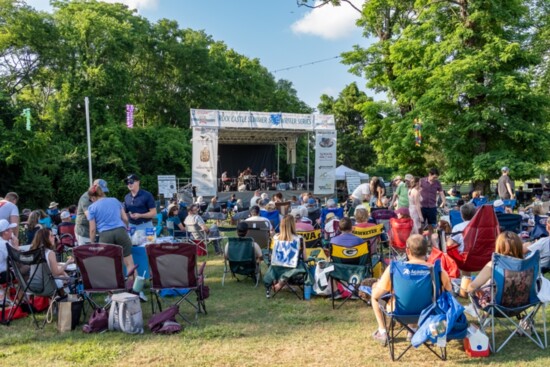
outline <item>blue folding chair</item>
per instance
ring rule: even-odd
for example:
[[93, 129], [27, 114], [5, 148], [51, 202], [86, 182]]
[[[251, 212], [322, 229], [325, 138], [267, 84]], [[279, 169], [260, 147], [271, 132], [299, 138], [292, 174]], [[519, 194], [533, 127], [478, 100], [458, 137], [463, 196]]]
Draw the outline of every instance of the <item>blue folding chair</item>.
[[[399, 360], [412, 346], [411, 342], [396, 356], [396, 342], [401, 334], [409, 332], [413, 334], [416, 332], [409, 325], [418, 323], [422, 310], [435, 305], [441, 289], [440, 271], [441, 273], [440, 260], [432, 266], [394, 261], [390, 264], [390, 274], [392, 289], [385, 303], [381, 300], [380, 307], [385, 316], [384, 323], [387, 330], [387, 341], [392, 361]], [[441, 360], [446, 360], [446, 347], [440, 347], [438, 352], [434, 346], [425, 341], [424, 345]], [[386, 308], [387, 304], [392, 305], [393, 310], [389, 312]]]
[[460, 210], [450, 210], [449, 213], [450, 223], [451, 227], [453, 227], [458, 224], [463, 222], [463, 218], [461, 216]]
[[473, 198], [471, 202], [473, 203], [476, 208], [486, 204], [488, 203], [488, 201], [486, 197], [479, 197], [477, 198]]
[[344, 208], [340, 207], [338, 208], [324, 208], [322, 209], [320, 218], [321, 220], [321, 229], [323, 229], [325, 224], [325, 220], [328, 213], [334, 213], [335, 216], [340, 219], [344, 217]]
[[512, 210], [516, 207], [517, 201], [516, 199], [505, 199], [507, 200], [503, 200], [504, 204], [504, 206], [509, 207], [511, 207]]
[[521, 233], [521, 223], [523, 218], [520, 214], [502, 213], [496, 213], [497, 218], [501, 231], [511, 231], [517, 234]]
[[261, 209], [260, 212], [260, 216], [269, 220], [270, 221], [273, 228], [276, 233], [279, 233], [280, 221], [280, 213], [277, 211], [269, 211]]
[[[540, 258], [539, 252], [535, 251], [524, 260], [495, 253], [492, 258], [492, 278], [489, 286], [490, 298], [488, 303], [481, 306], [475, 292], [469, 295], [477, 315], [480, 328], [483, 332], [490, 326], [491, 334], [491, 350], [496, 353], [500, 351], [516, 334], [524, 335], [543, 350], [548, 345], [547, 337], [545, 305], [537, 298], [537, 282], [540, 272], [539, 266]], [[511, 333], [499, 346], [496, 342], [496, 337], [495, 320]], [[535, 322], [535, 316], [542, 307], [542, 325], [544, 337], [543, 343]]]

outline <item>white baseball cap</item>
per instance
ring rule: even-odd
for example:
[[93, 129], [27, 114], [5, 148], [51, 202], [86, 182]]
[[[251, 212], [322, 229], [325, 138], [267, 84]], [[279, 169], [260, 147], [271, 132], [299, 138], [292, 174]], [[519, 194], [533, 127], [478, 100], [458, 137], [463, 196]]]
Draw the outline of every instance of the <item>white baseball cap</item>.
[[9, 223], [6, 219], [0, 219], [0, 233], [2, 233], [11, 228], [13, 228], [17, 227], [17, 224], [13, 223]]

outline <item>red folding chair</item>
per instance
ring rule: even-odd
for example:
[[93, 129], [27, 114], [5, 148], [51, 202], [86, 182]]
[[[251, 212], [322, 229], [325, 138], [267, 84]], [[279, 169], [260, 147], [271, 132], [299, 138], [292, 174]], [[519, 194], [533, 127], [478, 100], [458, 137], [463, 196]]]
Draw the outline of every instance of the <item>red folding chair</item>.
[[[81, 275], [82, 283], [84, 291], [84, 297], [94, 309], [102, 307], [108, 307], [110, 304], [110, 299], [102, 306], [90, 296], [96, 293], [123, 292], [131, 289], [133, 285], [132, 281], [126, 281], [124, 276], [123, 263], [123, 250], [121, 246], [110, 244], [103, 244], [99, 243], [79, 246], [74, 248], [73, 253], [78, 268]], [[136, 266], [128, 271], [128, 274], [135, 274]]]
[[[151, 302], [153, 315], [155, 312], [155, 299], [160, 312], [162, 310], [162, 306], [160, 298], [163, 292], [178, 298], [174, 305], [180, 306], [184, 301], [188, 304], [192, 306], [195, 312], [195, 323], [198, 319], [198, 313], [202, 312], [206, 313], [204, 297], [204, 278], [203, 274], [205, 263], [201, 266], [200, 271], [197, 271], [196, 261], [197, 257], [197, 250], [196, 245], [189, 243], [165, 243], [161, 244], [153, 244], [145, 245], [151, 272]], [[191, 324], [191, 321], [184, 315], [178, 311], [178, 313], [183, 320]]]
[[406, 242], [410, 236], [414, 225], [414, 221], [410, 218], [390, 218], [389, 222], [390, 226], [389, 238], [390, 242], [390, 249], [392, 253], [397, 257], [401, 257], [405, 253], [406, 247]]

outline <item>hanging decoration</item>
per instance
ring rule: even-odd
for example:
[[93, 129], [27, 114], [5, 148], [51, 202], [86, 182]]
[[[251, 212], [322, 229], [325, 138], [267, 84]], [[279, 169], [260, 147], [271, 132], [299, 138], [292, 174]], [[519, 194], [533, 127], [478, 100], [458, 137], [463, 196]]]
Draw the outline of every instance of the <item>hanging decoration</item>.
[[414, 127], [415, 141], [415, 145], [417, 146], [421, 146], [422, 142], [422, 120], [420, 119], [414, 119]]
[[128, 129], [129, 128], [133, 128], [134, 120], [134, 105], [128, 104], [126, 106], [127, 121], [126, 121]]
[[31, 109], [29, 108], [25, 108], [20, 115], [26, 118], [26, 129], [27, 131], [31, 131]]

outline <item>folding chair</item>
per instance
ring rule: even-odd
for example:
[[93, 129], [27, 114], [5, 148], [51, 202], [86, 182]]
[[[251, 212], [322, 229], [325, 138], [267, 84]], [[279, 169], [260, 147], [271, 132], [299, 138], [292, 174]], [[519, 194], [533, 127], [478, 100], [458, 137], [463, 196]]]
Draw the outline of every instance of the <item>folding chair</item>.
[[383, 224], [380, 224], [365, 228], [354, 227], [352, 233], [357, 236], [363, 239], [368, 243], [373, 276], [377, 278], [381, 276], [386, 267], [386, 263], [384, 260], [384, 256], [383, 249], [379, 245], [381, 242], [381, 237], [385, 232], [385, 228]]
[[548, 231], [546, 229], [546, 224], [548, 219], [548, 215], [535, 215], [534, 218], [534, 226], [530, 233], [530, 236], [531, 240], [537, 240], [542, 237], [548, 237], [549, 235]]
[[57, 241], [56, 252], [58, 256], [57, 260], [62, 261], [64, 255], [71, 251], [76, 246], [77, 242], [75, 231], [75, 224], [68, 222], [61, 222], [57, 228]]
[[[492, 273], [491, 282], [489, 286], [490, 298], [487, 304], [481, 304], [475, 292], [469, 295], [478, 319], [481, 330], [485, 333], [486, 328], [490, 326], [491, 336], [491, 350], [496, 354], [517, 334], [525, 336], [536, 345], [542, 349], [547, 347], [546, 311], [545, 306], [537, 297], [537, 282], [540, 272], [539, 266], [540, 258], [539, 252], [535, 251], [525, 259], [520, 259], [494, 253], [492, 259]], [[496, 335], [495, 320], [511, 334], [498, 345], [496, 341]], [[535, 317], [542, 307], [542, 323], [544, 338], [544, 344], [536, 327]]]
[[390, 256], [395, 258], [397, 260], [404, 260], [406, 257], [406, 241], [410, 236], [414, 225], [414, 221], [410, 218], [391, 218], [390, 223], [389, 242]]
[[[59, 294], [55, 279], [68, 280], [71, 278], [54, 278], [48, 265], [44, 248], [21, 252], [7, 245], [8, 255], [8, 286], [5, 297], [9, 294], [10, 290], [15, 288], [15, 283], [18, 283], [18, 290], [13, 304], [7, 317], [4, 322], [7, 326], [14, 318], [15, 312], [24, 302], [28, 305], [32, 304], [30, 296], [35, 296], [48, 297], [51, 303]], [[46, 318], [42, 324], [39, 324], [32, 306], [28, 307], [36, 327], [40, 329], [44, 327], [46, 323]], [[30, 267], [30, 272], [27, 278], [22, 272], [21, 267]]]
[[[359, 296], [359, 288], [363, 279], [370, 277], [372, 274], [372, 267], [369, 249], [369, 243], [366, 241], [357, 246], [351, 247], [342, 246], [331, 243], [330, 252], [330, 261], [329, 265], [334, 267], [333, 271], [327, 272], [332, 285], [331, 299], [333, 309], [339, 308], [350, 299], [354, 298], [358, 298], [366, 302], [368, 302]], [[347, 295], [341, 295], [343, 302], [335, 308], [335, 301], [338, 289], [339, 288], [347, 290]]]
[[290, 213], [291, 203], [290, 201], [285, 201], [287, 202], [279, 202], [275, 203], [276, 208], [280, 214], [284, 216], [285, 215]]
[[[123, 264], [123, 250], [120, 245], [96, 243], [83, 245], [74, 248], [73, 253], [77, 267], [81, 275], [83, 290], [83, 296], [88, 302], [93, 309], [104, 307], [108, 308], [111, 302], [109, 298], [103, 306], [93, 299], [91, 295], [99, 293], [106, 293], [123, 292], [132, 288], [133, 283], [125, 280]], [[135, 274], [137, 267], [127, 270], [127, 274]]]
[[[380, 308], [384, 315], [384, 322], [387, 332], [387, 343], [392, 361], [399, 360], [413, 345], [409, 342], [396, 357], [396, 344], [402, 338], [397, 338], [403, 333], [416, 333], [409, 325], [418, 323], [422, 311], [430, 306], [435, 305], [441, 289], [440, 272], [439, 262], [431, 266], [394, 261], [390, 265], [391, 293], [380, 301]], [[434, 354], [442, 360], [446, 360], [446, 347], [439, 348], [439, 354], [435, 347], [426, 342], [423, 344]]]
[[280, 216], [279, 212], [275, 210], [273, 211], [269, 211], [261, 209], [260, 212], [260, 216], [267, 219], [271, 222], [273, 228], [276, 233], [279, 233], [280, 220]]
[[[202, 312], [206, 313], [205, 301], [201, 295], [203, 294], [204, 278], [203, 274], [204, 268], [204, 263], [198, 272], [196, 263], [197, 253], [196, 245], [188, 243], [166, 243], [162, 244], [150, 244], [146, 245], [146, 250], [150, 266], [151, 274], [151, 288], [150, 286], [152, 313], [155, 314], [155, 299], [160, 312], [162, 308], [160, 291], [166, 290], [178, 298], [174, 305], [178, 306], [184, 302], [192, 306], [195, 312], [195, 322], [198, 322], [198, 313]], [[178, 312], [181, 318], [188, 323], [193, 324], [182, 312]]]
[[344, 217], [344, 208], [340, 207], [338, 208], [322, 208], [320, 215], [320, 225], [323, 229], [325, 225], [325, 221], [327, 214], [332, 213], [334, 213], [335, 217], [339, 219], [340, 219]]
[[261, 220], [257, 220], [255, 221], [246, 221], [248, 228], [247, 236], [253, 238], [254, 242], [258, 243], [259, 247], [263, 249], [269, 249], [270, 243], [270, 228], [269, 224], [265, 221]]
[[511, 231], [517, 234], [521, 233], [521, 223], [523, 218], [520, 214], [502, 213], [497, 213], [496, 215], [501, 231]]
[[460, 210], [454, 210], [454, 209], [449, 211], [449, 216], [451, 228], [458, 224], [463, 222], [462, 216], [461, 215]]
[[479, 271], [489, 262], [494, 251], [496, 238], [500, 232], [498, 222], [492, 205], [483, 205], [476, 213], [470, 222], [463, 231], [464, 245], [464, 252], [458, 253], [458, 245], [447, 248], [447, 253], [456, 263], [460, 270], [470, 272], [475, 272]]
[[390, 229], [390, 225], [389, 222], [391, 218], [397, 218], [397, 216], [393, 210], [387, 209], [376, 209], [371, 211], [371, 216], [377, 224], [383, 224], [385, 229], [386, 233], [389, 233]]
[[191, 242], [193, 242], [197, 247], [197, 252], [199, 256], [208, 255], [208, 245], [214, 241], [220, 241], [226, 238], [220, 235], [216, 236], [209, 236], [209, 234], [204, 231], [197, 225], [195, 226], [187, 226], [186, 228], [189, 233], [191, 238]]
[[[265, 264], [269, 267], [264, 277], [264, 283], [267, 278], [276, 281], [281, 281], [285, 284], [278, 290], [274, 290], [273, 298], [283, 289], [287, 288], [299, 299], [304, 299], [304, 287], [308, 279], [308, 272], [307, 265], [302, 258], [302, 249], [305, 244], [301, 237], [300, 240], [288, 241], [272, 241], [269, 250], [263, 250], [263, 257]], [[287, 262], [297, 251], [298, 261], [294, 267], [289, 266], [272, 265], [271, 258], [273, 252], [280, 263]], [[269, 294], [273, 287], [271, 283], [266, 284], [266, 290]], [[292, 286], [298, 287], [299, 291], [295, 290]]]
[[226, 275], [230, 272], [234, 278], [240, 281], [237, 275], [241, 275], [252, 278], [255, 283], [256, 288], [257, 287], [261, 274], [260, 265], [256, 258], [254, 247], [254, 240], [249, 237], [239, 238], [241, 237], [230, 237], [228, 239], [227, 254], [224, 260], [224, 272], [222, 278], [222, 287], [224, 284]]
[[303, 238], [305, 243], [306, 249], [306, 253], [308, 258], [312, 257], [313, 254], [316, 259], [322, 259], [326, 260], [326, 256], [324, 251], [322, 251], [322, 241], [321, 229], [314, 229], [313, 231], [297, 232], [297, 234]]

